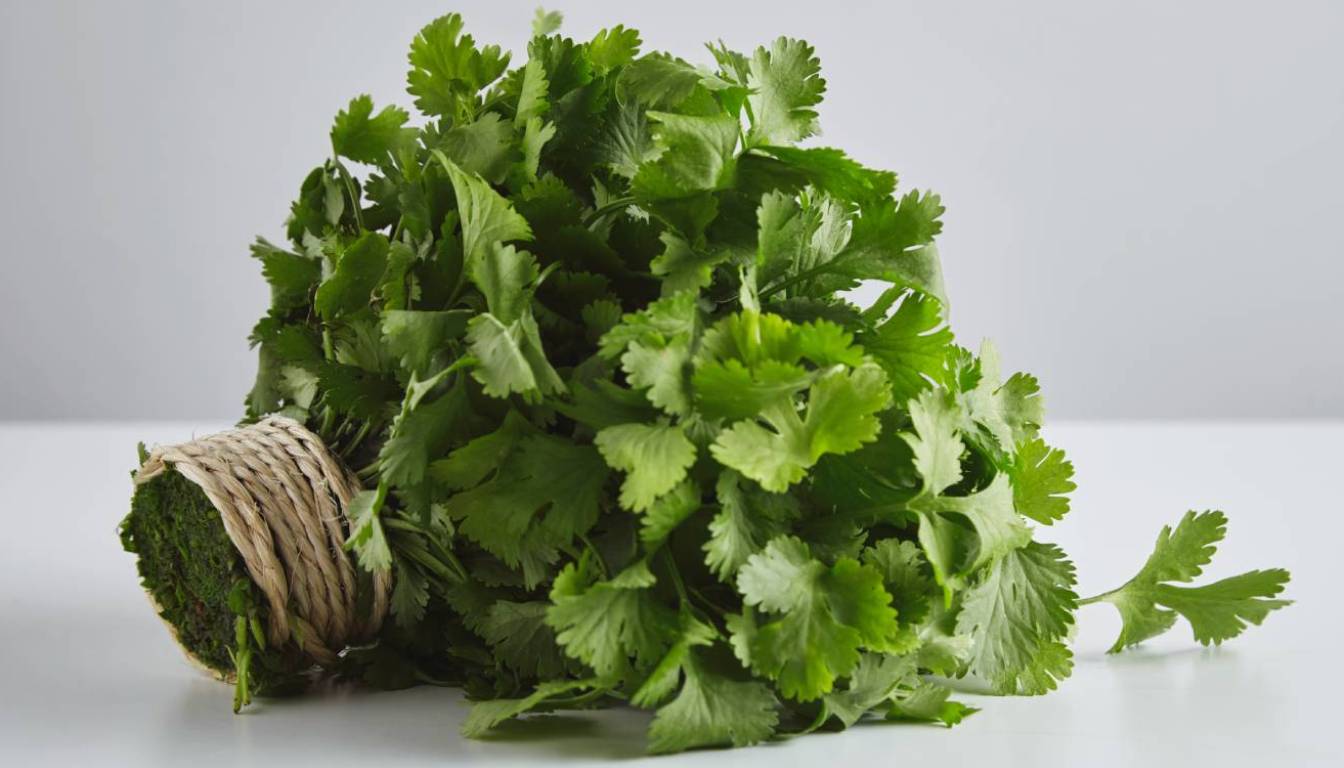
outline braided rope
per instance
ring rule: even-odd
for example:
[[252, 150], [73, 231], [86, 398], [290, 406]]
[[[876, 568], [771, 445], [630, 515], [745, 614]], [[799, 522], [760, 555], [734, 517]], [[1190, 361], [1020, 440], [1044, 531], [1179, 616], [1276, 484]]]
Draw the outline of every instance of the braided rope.
[[345, 510], [360, 487], [356, 478], [338, 462], [317, 436], [292, 419], [273, 416], [262, 421], [173, 446], [156, 447], [134, 477], [136, 484], [146, 483], [170, 468], [201, 488], [220, 515], [226, 531], [270, 607], [266, 639], [275, 648], [292, 640], [319, 665], [331, 666], [345, 647], [377, 631], [387, 614], [391, 582], [389, 571], [377, 572], [372, 575], [373, 594], [365, 616], [359, 616], [356, 571], [343, 547], [350, 520]]

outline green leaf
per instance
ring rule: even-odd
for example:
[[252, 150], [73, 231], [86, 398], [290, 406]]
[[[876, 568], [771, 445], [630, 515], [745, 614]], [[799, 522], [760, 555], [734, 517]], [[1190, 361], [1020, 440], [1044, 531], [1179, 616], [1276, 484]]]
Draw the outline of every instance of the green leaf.
[[261, 262], [263, 276], [272, 289], [272, 306], [281, 310], [304, 305], [309, 299], [312, 291], [321, 278], [321, 263], [316, 259], [284, 250], [259, 237], [251, 248], [252, 256]]
[[531, 240], [532, 234], [527, 221], [515, 211], [510, 202], [493, 190], [486, 181], [477, 175], [462, 170], [443, 153], [436, 150], [435, 155], [448, 173], [452, 183], [462, 226], [463, 248], [472, 272], [476, 263], [485, 259], [496, 243], [517, 240]]
[[682, 60], [662, 53], [651, 53], [633, 61], [622, 70], [616, 89], [617, 96], [623, 102], [638, 102], [650, 109], [666, 109], [678, 106], [710, 78], [707, 74]]
[[449, 342], [460, 339], [465, 333], [471, 313], [459, 310], [438, 311], [404, 310], [384, 310], [381, 319], [381, 330], [389, 352], [396, 357], [405, 372], [427, 376], [447, 362], [443, 354]]
[[943, 390], [928, 390], [909, 402], [910, 416], [914, 432], [901, 434], [914, 453], [914, 464], [923, 482], [923, 493], [937, 496], [962, 479], [960, 458], [966, 449], [958, 434], [961, 416], [950, 396]]
[[739, 122], [726, 115], [707, 117], [681, 115], [672, 113], [649, 111], [646, 116], [653, 121], [653, 137], [661, 152], [657, 158], [642, 165], [632, 181], [632, 189], [639, 198], [650, 200], [683, 198], [702, 192], [724, 189], [732, 185], [735, 166], [735, 150], [739, 134]]
[[473, 318], [468, 327], [467, 340], [478, 365], [472, 372], [473, 377], [482, 384], [485, 393], [493, 397], [506, 397], [511, 393], [518, 393], [533, 401], [540, 396], [565, 392], [564, 384], [550, 364], [541, 348], [540, 332], [529, 312], [508, 325], [488, 312]]
[[966, 395], [970, 420], [988, 430], [1002, 451], [1010, 451], [1016, 446], [1036, 438], [1038, 429], [1044, 419], [1044, 408], [1036, 378], [1026, 374], [1014, 374], [1004, 383], [1001, 378], [998, 352], [992, 343], [987, 340], [981, 346], [979, 358], [980, 378], [974, 389]]
[[379, 464], [381, 475], [386, 482], [395, 487], [413, 487], [424, 479], [426, 468], [431, 460], [443, 454], [454, 437], [463, 434], [465, 423], [469, 420], [471, 406], [467, 398], [465, 387], [458, 384], [437, 398], [400, 414], [379, 453]]
[[398, 626], [407, 629], [414, 627], [423, 619], [429, 598], [427, 579], [415, 568], [407, 567], [398, 561], [391, 600], [391, 610]]
[[[863, 202], [888, 198], [893, 194], [896, 183], [896, 174], [868, 169], [851, 159], [842, 150], [826, 147], [801, 148], [782, 146], [755, 146], [756, 151], [765, 153], [778, 162], [770, 164], [763, 172], [786, 182], [789, 188], [801, 188], [809, 184], [839, 199], [857, 202]], [[749, 159], [743, 158], [744, 174]]]
[[664, 231], [660, 236], [665, 250], [650, 262], [650, 269], [654, 275], [663, 279], [662, 288], [664, 296], [684, 291], [696, 291], [711, 285], [713, 268], [727, 259], [732, 253], [727, 250], [695, 249], [682, 237], [671, 231]]
[[637, 31], [618, 24], [612, 28], [600, 30], [587, 45], [588, 57], [592, 64], [594, 74], [600, 77], [612, 71], [627, 66], [637, 55], [642, 41]]
[[1018, 513], [1043, 524], [1048, 525], [1062, 518], [1069, 510], [1069, 500], [1066, 495], [1076, 489], [1076, 484], [1072, 481], [1073, 467], [1060, 450], [1049, 447], [1041, 439], [1032, 439], [1018, 446], [1009, 474], [1012, 482], [1013, 504]]
[[920, 499], [911, 504], [923, 514], [957, 513], [969, 520], [977, 535], [976, 554], [966, 570], [974, 570], [999, 557], [1031, 541], [1031, 532], [1014, 509], [1011, 485], [1006, 476], [998, 474], [986, 488], [966, 496], [941, 496], [934, 500]]
[[831, 691], [836, 678], [849, 675], [859, 661], [861, 648], [885, 648], [896, 627], [895, 612], [890, 606], [891, 597], [883, 587], [880, 573], [849, 558], [841, 558], [831, 567], [813, 559], [806, 544], [792, 536], [773, 539], [761, 553], [751, 556], [738, 573], [738, 587], [745, 603], [780, 618], [756, 629], [749, 645], [752, 668], [776, 680], [781, 694], [799, 701], [814, 700]]
[[628, 473], [621, 489], [620, 502], [623, 507], [636, 512], [646, 511], [656, 499], [676, 487], [686, 476], [687, 470], [695, 460], [697, 451], [681, 427], [662, 424], [624, 424], [603, 429], [596, 434], [595, 444], [609, 466]]
[[525, 126], [530, 119], [542, 116], [550, 107], [547, 97], [550, 83], [546, 77], [544, 61], [534, 58], [529, 61], [523, 70], [522, 81], [513, 123], [515, 127]]
[[768, 687], [758, 682], [737, 681], [711, 671], [694, 652], [688, 652], [681, 666], [684, 676], [684, 682], [677, 697], [659, 710], [649, 729], [649, 752], [657, 754], [675, 752], [693, 748], [719, 746], [745, 746], [761, 742], [771, 737], [778, 723], [776, 699]]
[[542, 601], [517, 602], [501, 600], [492, 603], [478, 632], [491, 644], [498, 660], [511, 670], [528, 677], [552, 678], [564, 673], [565, 663], [552, 630], [544, 621], [550, 604]]
[[892, 597], [892, 604], [897, 613], [898, 620], [904, 625], [918, 625], [927, 617], [930, 607], [930, 598], [936, 591], [932, 575], [919, 547], [914, 542], [885, 539], [865, 549], [861, 561], [877, 570], [882, 576], [884, 587]]
[[740, 567], [753, 555], [759, 552], [767, 542], [787, 532], [789, 523], [801, 516], [797, 499], [790, 495], [768, 493], [730, 469], [720, 473], [716, 488], [719, 510], [709, 524], [709, 538], [704, 545], [707, 566], [723, 581], [733, 581]]
[[[460, 532], [511, 567], [522, 569], [525, 582], [531, 588], [548, 575], [548, 567], [558, 559], [558, 550], [588, 531], [598, 519], [601, 493], [609, 472], [593, 447], [577, 445], [565, 439], [542, 434], [517, 435], [521, 428], [507, 424], [486, 443], [479, 441], [455, 452], [456, 462], [438, 471], [449, 474], [467, 475], [469, 465], [495, 458], [499, 463], [492, 480], [447, 498], [444, 509], [451, 518], [460, 521]], [[516, 446], [501, 451], [501, 441], [516, 438]]]
[[[941, 230], [940, 217], [944, 209], [937, 195], [913, 191], [904, 195], [894, 207], [887, 200], [864, 206], [854, 222], [851, 235], [844, 249], [824, 265], [823, 272], [844, 277], [849, 281], [862, 280], [879, 280], [922, 292], [938, 300], [944, 307], [948, 306], [940, 262], [932, 240]], [[841, 281], [835, 287], [847, 287], [853, 283]]]
[[800, 40], [779, 37], [769, 49], [758, 48], [750, 62], [748, 85], [752, 90], [748, 100], [753, 118], [749, 141], [753, 144], [775, 144], [790, 145], [817, 132], [817, 114], [814, 108], [821, 101], [826, 82], [820, 77], [820, 64], [811, 46]]
[[651, 504], [643, 518], [640, 536], [649, 552], [661, 545], [675, 528], [701, 508], [701, 493], [698, 485], [689, 479], [680, 483], [671, 491], [661, 496]]
[[897, 697], [892, 703], [886, 715], [888, 720], [922, 722], [936, 722], [951, 727], [958, 724], [967, 717], [980, 710], [950, 699], [951, 689], [946, 686], [921, 680], [912, 689]]
[[474, 174], [493, 184], [504, 183], [510, 166], [515, 159], [514, 134], [511, 126], [494, 113], [486, 113], [473, 122], [455, 126], [441, 134], [437, 148], [466, 174]]
[[690, 398], [687, 374], [690, 362], [690, 355], [687, 339], [677, 339], [664, 346], [646, 345], [637, 341], [631, 343], [621, 358], [621, 365], [631, 386], [647, 390], [648, 401], [671, 415], [686, 415], [690, 410]]
[[557, 631], [556, 639], [568, 655], [589, 665], [601, 677], [617, 677], [633, 658], [639, 666], [650, 666], [658, 661], [670, 645], [677, 631], [677, 614], [657, 600], [649, 589], [656, 579], [641, 560], [610, 580], [594, 583], [586, 561], [568, 564], [556, 578], [550, 594], [552, 604], [546, 621]]
[[760, 421], [744, 420], [723, 431], [711, 446], [711, 452], [719, 462], [760, 483], [766, 490], [780, 492], [802, 479], [819, 458], [827, 453], [842, 454], [853, 451], [876, 438], [881, 425], [875, 414], [889, 405], [889, 390], [881, 370], [875, 364], [867, 363], [850, 371], [833, 369], [820, 376], [809, 390], [806, 416], [800, 417], [790, 398], [779, 398], [760, 413]]
[[625, 314], [619, 324], [603, 335], [599, 342], [600, 354], [607, 359], [617, 359], [631, 342], [644, 341], [663, 345], [680, 337], [689, 338], [695, 331], [698, 321], [697, 297], [692, 293], [687, 292], [665, 297], [653, 302], [640, 312]]
[[471, 273], [473, 281], [485, 296], [490, 313], [503, 324], [513, 323], [531, 310], [531, 289], [540, 274], [534, 259], [528, 252], [516, 250], [513, 246], [495, 243], [484, 251], [481, 258], [475, 260]]
[[434, 462], [429, 469], [430, 476], [438, 483], [451, 490], [463, 490], [477, 486], [502, 465], [505, 460], [515, 449], [522, 438], [537, 431], [518, 411], [510, 410], [497, 430], [476, 438], [453, 451], [447, 458]]
[[919, 293], [907, 293], [895, 312], [870, 333], [864, 334], [860, 340], [864, 348], [883, 368], [892, 384], [894, 398], [903, 402], [918, 395], [940, 379], [954, 336], [943, 322], [938, 304], [935, 300]]
[[542, 683], [529, 696], [518, 699], [499, 699], [476, 702], [461, 727], [461, 734], [468, 738], [481, 738], [491, 729], [503, 722], [533, 710], [546, 710], [546, 700], [577, 691], [601, 688], [601, 682], [595, 679], [583, 680], [559, 680]]
[[386, 237], [378, 233], [366, 232], [352, 244], [338, 252], [337, 259], [333, 272], [318, 288], [314, 301], [314, 309], [325, 320], [330, 321], [341, 315], [354, 312], [367, 306], [371, 300], [372, 293], [379, 283], [386, 267], [389, 244]]
[[379, 517], [386, 495], [385, 488], [381, 486], [377, 491], [363, 490], [356, 494], [346, 506], [346, 515], [350, 522], [350, 532], [344, 547], [356, 551], [361, 567], [370, 572], [388, 570], [392, 565], [392, 555]]
[[824, 695], [823, 700], [827, 714], [836, 718], [847, 728], [854, 725], [867, 713], [892, 699], [896, 695], [898, 687], [916, 678], [915, 658], [911, 656], [898, 657], [879, 654], [866, 653], [861, 655], [859, 663], [851, 673], [847, 688]]
[[409, 117], [408, 113], [395, 106], [384, 107], [377, 115], [373, 115], [373, 101], [368, 95], [361, 95], [351, 100], [347, 109], [338, 113], [331, 131], [332, 147], [337, 154], [358, 162], [380, 165], [411, 140], [412, 133], [403, 128]]
[[1013, 550], [996, 560], [966, 592], [956, 622], [956, 632], [971, 636], [974, 642], [968, 669], [1003, 693], [1042, 694], [1054, 689], [1058, 680], [1068, 677], [1072, 668], [1071, 653], [1058, 641], [1068, 634], [1077, 605], [1077, 596], [1072, 589], [1075, 582], [1073, 565], [1055, 545], [1032, 542], [1024, 547]]
[[455, 13], [439, 17], [423, 28], [413, 41], [409, 56], [411, 67], [407, 77], [409, 93], [415, 97], [416, 106], [425, 113], [455, 117], [465, 111], [474, 111], [478, 92], [499, 78], [507, 68], [510, 55], [494, 45], [484, 46], [478, 50], [471, 35], [461, 35], [463, 24], [461, 16]]
[[559, 30], [563, 22], [563, 13], [556, 11], [547, 12], [544, 8], [538, 7], [535, 12], [532, 24], [532, 36], [545, 36], [553, 34]]
[[1200, 575], [1213, 556], [1226, 531], [1226, 517], [1219, 510], [1199, 513], [1190, 510], [1175, 527], [1165, 526], [1160, 533], [1153, 553], [1137, 575], [1121, 587], [1085, 601], [1090, 603], [1100, 600], [1112, 603], [1119, 611], [1123, 622], [1120, 635], [1110, 649], [1112, 654], [1162, 633], [1174, 626], [1177, 613], [1190, 621], [1196, 640], [1203, 644], [1219, 644], [1238, 635], [1250, 624], [1258, 625], [1274, 610], [1290, 605], [1292, 601], [1275, 598], [1289, 581], [1289, 573], [1284, 569], [1255, 570], [1198, 587], [1180, 587], [1172, 583], [1188, 583]]

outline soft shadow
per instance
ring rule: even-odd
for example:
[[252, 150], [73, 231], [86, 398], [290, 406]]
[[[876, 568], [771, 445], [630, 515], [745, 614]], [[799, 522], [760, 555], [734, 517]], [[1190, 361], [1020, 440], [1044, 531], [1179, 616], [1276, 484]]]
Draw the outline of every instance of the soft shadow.
[[1129, 648], [1117, 655], [1099, 651], [1075, 654], [1075, 664], [1102, 664], [1115, 667], [1136, 667], [1162, 665], [1175, 661], [1196, 658], [1215, 660], [1221, 658], [1232, 659], [1238, 656], [1233, 649], [1217, 646], [1213, 647], [1193, 646], [1162, 648], [1146, 647], [1141, 645]]

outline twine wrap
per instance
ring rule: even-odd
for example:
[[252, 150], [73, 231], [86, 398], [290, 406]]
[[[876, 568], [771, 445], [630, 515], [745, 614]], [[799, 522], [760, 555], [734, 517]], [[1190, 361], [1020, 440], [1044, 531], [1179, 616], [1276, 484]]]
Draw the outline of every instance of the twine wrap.
[[331, 666], [345, 647], [372, 634], [381, 626], [388, 609], [391, 580], [387, 570], [372, 574], [372, 597], [363, 617], [358, 609], [357, 573], [343, 546], [350, 521], [346, 513], [351, 498], [361, 489], [358, 480], [330, 453], [318, 437], [291, 418], [272, 416], [262, 421], [173, 446], [155, 447], [135, 477], [136, 485], [146, 483], [171, 468], [202, 489], [220, 515], [226, 532], [270, 607], [266, 639], [276, 649], [292, 640], [320, 666]]

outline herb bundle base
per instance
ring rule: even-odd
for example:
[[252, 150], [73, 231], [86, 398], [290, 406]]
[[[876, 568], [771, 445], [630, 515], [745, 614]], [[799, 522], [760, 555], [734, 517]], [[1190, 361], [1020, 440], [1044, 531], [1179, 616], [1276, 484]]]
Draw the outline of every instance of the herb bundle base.
[[[268, 634], [273, 615], [208, 497], [171, 470], [139, 486], [122, 535], [164, 617], [191, 655], [236, 683], [236, 707], [257, 695], [294, 690], [315, 673], [382, 685], [459, 684], [476, 703], [462, 728], [471, 737], [525, 713], [624, 704], [656, 711], [648, 735], [651, 752], [747, 744], [874, 719], [955, 724], [973, 710], [952, 699], [954, 681], [972, 679], [1002, 694], [1046, 694], [1072, 672], [1068, 641], [1079, 606], [1109, 601], [1124, 620], [1115, 653], [1188, 621], [1198, 642], [1220, 644], [1281, 607], [1286, 570], [1255, 571], [1193, 587], [1227, 529], [1222, 512], [1189, 513], [1163, 531], [1137, 576], [1115, 590], [1080, 601], [1071, 560], [1035, 535], [1070, 512], [1073, 465], [1040, 435], [1044, 406], [1034, 377], [1003, 373], [992, 345], [973, 352], [954, 343], [937, 249], [943, 206], [934, 193], [897, 190], [896, 174], [866, 168], [839, 150], [810, 145], [825, 84], [811, 46], [784, 37], [747, 55], [711, 43], [708, 66], [640, 50], [639, 34], [617, 25], [581, 42], [557, 34], [559, 14], [538, 13], [525, 65], [510, 68], [510, 54], [475, 42], [454, 13], [430, 22], [411, 43], [408, 90], [424, 119], [360, 95], [335, 117], [328, 157], [304, 179], [281, 246], [259, 239], [252, 249], [272, 290], [272, 305], [251, 334], [260, 362], [245, 421], [279, 415], [304, 424], [359, 480], [337, 556], [355, 560], [362, 584], [390, 580], [390, 614], [334, 658], [314, 659], [300, 637]], [[852, 299], [863, 284], [880, 290], [867, 306]]]

